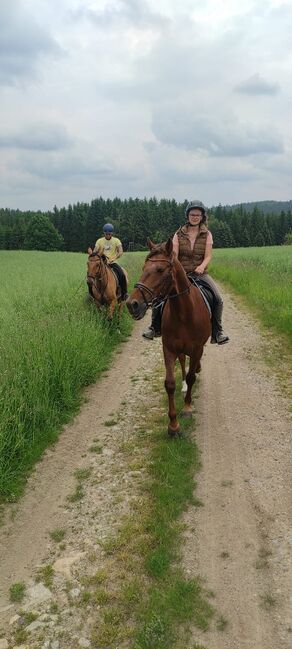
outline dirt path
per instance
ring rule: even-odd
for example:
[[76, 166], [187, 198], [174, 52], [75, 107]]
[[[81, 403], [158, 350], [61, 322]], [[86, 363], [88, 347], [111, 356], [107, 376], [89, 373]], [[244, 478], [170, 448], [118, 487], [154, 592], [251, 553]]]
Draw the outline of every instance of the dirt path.
[[[261, 362], [262, 342], [255, 323], [225, 297], [225, 323], [232, 342], [222, 348], [207, 345], [201, 374], [199, 396], [195, 403], [198, 412], [196, 436], [202, 455], [202, 469], [198, 481], [198, 495], [205, 507], [189, 509], [185, 517], [187, 525], [183, 560], [188, 576], [200, 574], [205, 577], [207, 587], [215, 592], [214, 604], [222, 616], [207, 633], [201, 634], [193, 628], [192, 644], [199, 643], [208, 649], [287, 649], [292, 646], [292, 571], [291, 426], [286, 401]], [[146, 324], [144, 320], [137, 325], [131, 340], [124, 344], [107, 376], [86, 391], [86, 403], [72, 424], [67, 426], [54, 449], [48, 451], [30, 478], [24, 498], [18, 505], [9, 507], [4, 527], [0, 528], [0, 628], [2, 632], [1, 649], [13, 647], [15, 629], [21, 621], [15, 614], [21, 606], [9, 602], [8, 591], [11, 583], [25, 581], [28, 591], [22, 609], [36, 611], [37, 618], [22, 645], [28, 649], [60, 649], [91, 646], [91, 630], [98, 616], [98, 605], [93, 612], [91, 605], [71, 609], [83, 592], [82, 578], [103, 565], [104, 557], [101, 541], [114, 533], [135, 502], [143, 474], [136, 432], [142, 422], [136, 404], [147, 406], [150, 392], [150, 374], [161, 358], [161, 342], [147, 343], [140, 336]], [[39, 567], [54, 566], [54, 589], [35, 586], [35, 576]], [[52, 539], [50, 533], [57, 530], [65, 532], [63, 542]], [[86, 492], [79, 502], [77, 485]], [[75, 470], [83, 470], [76, 481]]]
[[196, 438], [202, 453], [202, 470], [199, 477], [197, 494], [204, 504], [202, 508], [189, 510], [186, 516], [188, 530], [184, 552], [184, 562], [189, 575], [199, 574], [205, 576], [207, 585], [215, 594], [215, 603], [221, 612], [222, 618], [218, 628], [202, 635], [193, 630], [194, 637], [209, 649], [287, 649], [292, 646], [292, 488], [291, 418], [288, 413], [287, 403], [261, 361], [264, 346], [254, 322], [235, 307], [232, 300], [225, 298], [225, 324], [233, 342], [223, 348], [207, 346], [203, 364], [198, 403], [198, 422]]

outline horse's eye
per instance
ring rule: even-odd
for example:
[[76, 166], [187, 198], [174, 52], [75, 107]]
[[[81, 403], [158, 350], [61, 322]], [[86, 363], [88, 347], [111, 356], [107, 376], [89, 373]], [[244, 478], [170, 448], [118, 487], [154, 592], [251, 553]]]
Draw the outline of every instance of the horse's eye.
[[158, 267], [160, 268], [157, 268], [157, 272], [159, 273], [163, 273], [164, 269], [162, 267]]

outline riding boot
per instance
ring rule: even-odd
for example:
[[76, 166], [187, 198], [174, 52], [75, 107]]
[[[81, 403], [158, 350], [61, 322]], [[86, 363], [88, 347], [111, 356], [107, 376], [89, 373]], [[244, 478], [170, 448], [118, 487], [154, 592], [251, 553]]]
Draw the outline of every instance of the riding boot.
[[151, 340], [156, 337], [160, 337], [161, 335], [161, 328], [162, 310], [161, 306], [157, 307], [153, 306], [155, 307], [152, 307], [152, 314], [151, 325], [142, 333], [143, 337]]
[[222, 325], [223, 301], [218, 301], [216, 300], [213, 307], [212, 320], [212, 332], [211, 343], [213, 344], [217, 343], [218, 344], [226, 344], [229, 340], [229, 336], [224, 333]]
[[119, 282], [120, 282], [121, 294], [121, 299], [122, 301], [126, 301], [128, 299], [129, 295], [127, 291], [127, 280], [124, 272], [122, 270], [122, 273], [120, 273]]

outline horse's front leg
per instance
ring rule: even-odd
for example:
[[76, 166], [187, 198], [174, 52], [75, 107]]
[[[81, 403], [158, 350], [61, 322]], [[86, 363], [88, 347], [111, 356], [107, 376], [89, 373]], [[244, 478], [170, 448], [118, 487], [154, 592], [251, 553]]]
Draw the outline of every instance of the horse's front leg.
[[184, 407], [182, 411], [182, 416], [187, 417], [192, 417], [192, 410], [191, 406], [192, 400], [192, 389], [196, 379], [196, 373], [200, 371], [201, 367], [200, 362], [201, 355], [196, 354], [196, 356], [190, 357], [190, 361], [189, 370], [186, 377], [187, 389], [185, 399]]
[[177, 418], [174, 396], [175, 392], [175, 380], [174, 369], [175, 363], [177, 356], [173, 353], [168, 351], [167, 349], [163, 348], [165, 362], [166, 374], [165, 383], [165, 387], [168, 397], [169, 408], [168, 412], [169, 418], [168, 433], [170, 436], [174, 436], [179, 433], [180, 427]]
[[115, 297], [110, 303], [108, 309], [108, 316], [110, 320], [112, 320], [114, 315], [115, 310], [118, 303], [117, 299]]

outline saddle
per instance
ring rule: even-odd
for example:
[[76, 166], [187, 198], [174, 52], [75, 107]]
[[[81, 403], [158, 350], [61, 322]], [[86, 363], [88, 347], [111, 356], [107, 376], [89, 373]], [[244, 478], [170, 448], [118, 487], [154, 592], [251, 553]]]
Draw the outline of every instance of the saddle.
[[201, 278], [197, 275], [192, 274], [188, 274], [188, 278], [192, 285], [196, 286], [199, 289], [205, 303], [209, 311], [210, 317], [211, 319], [214, 304], [215, 300], [214, 294], [210, 286], [205, 283], [203, 278]]

